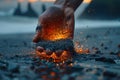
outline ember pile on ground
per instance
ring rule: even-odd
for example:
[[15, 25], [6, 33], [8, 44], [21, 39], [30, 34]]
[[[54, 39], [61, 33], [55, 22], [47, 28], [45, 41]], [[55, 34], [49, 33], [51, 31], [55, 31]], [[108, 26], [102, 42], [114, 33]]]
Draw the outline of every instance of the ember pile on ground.
[[120, 78], [120, 31], [119, 33], [120, 28], [119, 27], [117, 28], [97, 28], [77, 29], [75, 32], [74, 42], [76, 41], [80, 42], [80, 45], [83, 45], [83, 48], [87, 48], [91, 51], [90, 52], [89, 54], [78, 54], [73, 56], [73, 61], [69, 61], [64, 63], [57, 64], [50, 62], [45, 61], [38, 58], [35, 54], [34, 46], [32, 42], [32, 40], [33, 34], [10, 34], [0, 35], [0, 80], [99, 80], [119, 80]]

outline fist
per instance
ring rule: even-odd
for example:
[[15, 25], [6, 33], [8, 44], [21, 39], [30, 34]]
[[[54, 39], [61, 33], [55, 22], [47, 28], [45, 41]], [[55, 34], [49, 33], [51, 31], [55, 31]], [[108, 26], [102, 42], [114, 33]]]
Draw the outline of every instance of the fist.
[[74, 12], [72, 8], [67, 7], [65, 8], [59, 5], [55, 5], [51, 7], [46, 10], [39, 18], [38, 24], [36, 29], [36, 33], [34, 37], [33, 42], [37, 43], [38, 42], [42, 40], [46, 40], [53, 41], [63, 39], [71, 39], [73, 38], [74, 28]]

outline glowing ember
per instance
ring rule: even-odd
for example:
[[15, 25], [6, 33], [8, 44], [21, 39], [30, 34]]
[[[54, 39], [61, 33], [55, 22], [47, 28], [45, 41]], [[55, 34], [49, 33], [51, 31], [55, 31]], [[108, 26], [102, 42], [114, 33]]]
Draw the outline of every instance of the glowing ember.
[[87, 48], [88, 49], [83, 49], [83, 48], [80, 44], [79, 42], [75, 42], [74, 47], [74, 48], [76, 52], [76, 53], [81, 54], [86, 54], [90, 53], [89, 49]]
[[64, 51], [66, 50], [62, 51], [58, 56], [57, 54], [59, 53], [53, 52], [51, 53], [53, 54], [47, 54], [45, 50], [42, 52], [38, 52], [40, 51], [36, 50], [37, 55], [42, 59], [44, 59], [48, 61], [51, 61], [56, 63], [61, 62], [63, 62], [69, 59], [71, 59], [71, 53], [68, 51]]
[[[57, 62], [61, 62], [71, 59], [71, 57], [74, 52], [73, 44], [72, 40], [68, 39], [67, 41], [67, 39], [65, 40], [51, 41], [46, 42], [46, 41], [39, 42], [36, 46], [37, 46], [36, 51], [37, 55], [42, 59], [44, 59], [50, 61]], [[42, 46], [44, 47], [41, 47]]]
[[[51, 32], [49, 31], [46, 35], [45, 34], [43, 38], [44, 40], [51, 40], [52, 41], [60, 40], [60, 39], [66, 39], [71, 36], [70, 35], [72, 33], [66, 32], [66, 33], [60, 33], [59, 31], [56, 31], [56, 32]], [[52, 34], [52, 35], [49, 35], [49, 34]], [[48, 36], [49, 35], [49, 37]], [[71, 38], [72, 39], [72, 37]], [[55, 28], [54, 28], [55, 29]], [[63, 31], [64, 31], [64, 30]], [[49, 33], [50, 32], [50, 33]], [[47, 35], [48, 34], [48, 35]]]
[[87, 3], [91, 3], [92, 0], [85, 0], [82, 2]]
[[[74, 31], [74, 12], [77, 8], [82, 2], [84, 0], [68, 0], [64, 1], [59, 0], [55, 1], [54, 5], [55, 3], [55, 5], [48, 8], [39, 18], [38, 25], [36, 29], [36, 34], [33, 40], [33, 42], [37, 43], [38, 42], [42, 40], [51, 41], [55, 41], [61, 39], [73, 39]], [[69, 6], [67, 5], [68, 3], [69, 5]], [[62, 4], [67, 4], [65, 5]]]

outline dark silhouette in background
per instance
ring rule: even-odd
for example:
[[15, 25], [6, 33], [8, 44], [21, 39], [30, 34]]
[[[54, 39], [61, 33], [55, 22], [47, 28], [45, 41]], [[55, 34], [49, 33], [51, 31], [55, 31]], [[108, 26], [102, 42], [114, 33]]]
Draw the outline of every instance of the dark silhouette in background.
[[23, 15], [21, 9], [21, 5], [19, 1], [17, 7], [15, 10], [13, 14], [14, 15], [18, 16], [22, 16]]
[[26, 12], [22, 12], [21, 9], [21, 4], [18, 2], [17, 8], [15, 10], [13, 14], [13, 15], [17, 16], [21, 16], [32, 17], [38, 17], [38, 15], [34, 10], [31, 5], [31, 3], [28, 3], [27, 7], [28, 7], [27, 11]]
[[38, 15], [34, 10], [31, 5], [31, 3], [28, 3], [28, 7], [27, 11], [22, 15], [29, 17], [38, 17]]
[[93, 0], [91, 4], [90, 4], [88, 8], [87, 6], [87, 8], [79, 18], [83, 17], [81, 18], [95, 19], [120, 19], [120, 0]]
[[[119, 3], [120, 5], [120, 0], [93, 0], [91, 3], [85, 10], [82, 14], [82, 16], [81, 14], [78, 18], [94, 19], [120, 19], [120, 9], [119, 11], [120, 7]], [[20, 16], [34, 17], [38, 17], [38, 15], [34, 10], [31, 5], [31, 3], [28, 3], [28, 9], [24, 14], [21, 10], [21, 5], [19, 1], [17, 7], [15, 10], [13, 14], [13, 15]], [[44, 3], [43, 5], [42, 3], [41, 8], [42, 14], [46, 9], [46, 7]]]
[[42, 14], [46, 9], [46, 8], [45, 4], [42, 4]]

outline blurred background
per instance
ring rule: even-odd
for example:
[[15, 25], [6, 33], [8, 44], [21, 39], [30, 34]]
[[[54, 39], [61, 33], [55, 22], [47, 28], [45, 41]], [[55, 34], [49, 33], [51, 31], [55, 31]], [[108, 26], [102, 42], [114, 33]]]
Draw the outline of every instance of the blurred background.
[[[0, 34], [21, 33], [28, 33], [35, 32], [35, 28], [36, 28], [39, 15], [41, 15], [49, 6], [53, 5], [53, 4], [55, 0], [0, 0]], [[120, 4], [120, 0], [84, 0], [80, 7], [79, 7], [75, 13], [75, 17], [76, 21], [75, 24], [75, 28], [87, 28], [96, 27], [94, 28], [101, 27], [120, 27]]]

